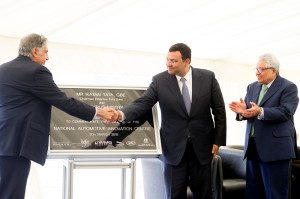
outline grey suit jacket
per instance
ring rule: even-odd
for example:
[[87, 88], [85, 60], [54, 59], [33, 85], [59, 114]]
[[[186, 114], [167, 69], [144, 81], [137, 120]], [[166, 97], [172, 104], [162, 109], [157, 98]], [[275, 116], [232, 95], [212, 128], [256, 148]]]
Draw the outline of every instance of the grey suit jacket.
[[95, 114], [95, 107], [90, 106], [72, 98], [67, 97], [57, 86], [54, 82], [50, 71], [44, 66], [32, 61], [28, 57], [22, 56], [18, 56], [17, 58], [0, 66], [0, 156], [22, 156], [43, 165], [45, 163], [48, 147], [51, 110], [51, 104], [67, 113], [85, 120], [92, 120]]
[[126, 121], [134, 120], [138, 118], [149, 110], [158, 102], [161, 110], [161, 126], [160, 131], [163, 154], [163, 159], [167, 164], [178, 165], [183, 156], [187, 141], [187, 136], [190, 134], [196, 154], [200, 163], [205, 164], [209, 163], [212, 157], [212, 144], [222, 145], [226, 145], [226, 115], [223, 97], [218, 83], [213, 72], [207, 70], [194, 68], [191, 67], [192, 71], [192, 102], [190, 116], [187, 112], [184, 103], [176, 77], [170, 74], [166, 71], [158, 74], [154, 76], [152, 82], [144, 94], [144, 95], [122, 110], [126, 116]]

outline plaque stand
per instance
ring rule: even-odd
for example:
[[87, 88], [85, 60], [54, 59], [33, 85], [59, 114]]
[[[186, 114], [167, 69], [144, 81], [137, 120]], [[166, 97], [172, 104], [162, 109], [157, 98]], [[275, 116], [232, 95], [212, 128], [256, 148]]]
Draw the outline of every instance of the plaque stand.
[[69, 159], [64, 162], [63, 169], [63, 199], [73, 199], [73, 173], [74, 169], [103, 169], [107, 168], [111, 169], [114, 168], [118, 169], [122, 169], [122, 174], [121, 179], [122, 177], [121, 188], [121, 199], [126, 199], [126, 169], [130, 169], [131, 171], [131, 176], [130, 199], [135, 199], [136, 171], [136, 160], [134, 159], [130, 159], [126, 161], [125, 159]]

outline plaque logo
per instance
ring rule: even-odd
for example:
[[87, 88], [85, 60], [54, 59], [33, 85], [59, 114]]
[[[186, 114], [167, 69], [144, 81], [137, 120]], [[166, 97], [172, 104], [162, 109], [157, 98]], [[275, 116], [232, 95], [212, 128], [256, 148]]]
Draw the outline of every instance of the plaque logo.
[[131, 146], [135, 146], [136, 144], [136, 142], [134, 141], [128, 141], [127, 140], [126, 145]]

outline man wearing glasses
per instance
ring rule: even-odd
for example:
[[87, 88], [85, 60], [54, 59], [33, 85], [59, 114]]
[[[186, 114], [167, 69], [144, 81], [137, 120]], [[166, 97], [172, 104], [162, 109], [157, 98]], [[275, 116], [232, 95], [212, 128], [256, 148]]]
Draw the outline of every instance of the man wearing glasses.
[[295, 145], [295, 129], [293, 116], [295, 113], [299, 102], [297, 86], [292, 82], [284, 78], [279, 75], [279, 61], [271, 54], [265, 54], [260, 56], [257, 65], [255, 69], [257, 81], [248, 85], [245, 99], [240, 98], [240, 101], [234, 101], [229, 104], [230, 109], [237, 114], [237, 121], [247, 120], [244, 152], [244, 156], [247, 160], [246, 187], [246, 199], [288, 199], [289, 191], [289, 182], [290, 178], [289, 173], [292, 158], [296, 158], [294, 149]]

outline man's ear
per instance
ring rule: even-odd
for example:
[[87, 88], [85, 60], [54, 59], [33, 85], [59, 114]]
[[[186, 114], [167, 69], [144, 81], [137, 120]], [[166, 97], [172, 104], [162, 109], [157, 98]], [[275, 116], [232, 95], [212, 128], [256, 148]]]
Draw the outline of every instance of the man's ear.
[[32, 56], [35, 57], [36, 57], [38, 52], [37, 48], [33, 48], [31, 51]]
[[190, 64], [191, 62], [192, 61], [188, 58], [185, 60], [187, 64]]

